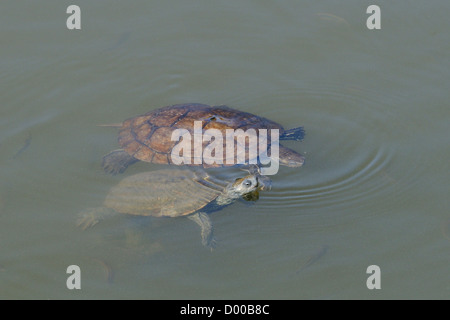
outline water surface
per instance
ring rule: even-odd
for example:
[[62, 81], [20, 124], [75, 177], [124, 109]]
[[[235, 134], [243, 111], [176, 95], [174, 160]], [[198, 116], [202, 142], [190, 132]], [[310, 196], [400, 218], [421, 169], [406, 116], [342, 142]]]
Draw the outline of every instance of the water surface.
[[[150, 2], [140, 1], [78, 1], [82, 14], [82, 30], [70, 31], [65, 27], [67, 2], [5, 2], [0, 13], [0, 209], [0, 298], [59, 298], [242, 299], [339, 299], [446, 298], [450, 297], [449, 258], [449, 134], [448, 85], [450, 78], [448, 1], [412, 5], [406, 1], [377, 1], [382, 11], [382, 30], [370, 31], [365, 26], [369, 1], [323, 2], [228, 1], [220, 4], [203, 1]], [[273, 190], [262, 194], [255, 204], [238, 203], [212, 215], [219, 244], [213, 253], [201, 246], [198, 227], [187, 219], [138, 220], [125, 217], [112, 218], [84, 232], [76, 228], [77, 213], [100, 205], [109, 189], [124, 176], [107, 176], [100, 167], [102, 155], [117, 147], [117, 130], [96, 125], [112, 123], [167, 105], [190, 102], [225, 105], [273, 119], [288, 128], [304, 125], [307, 134], [304, 141], [284, 143], [307, 157], [303, 168], [282, 167], [273, 180]], [[69, 291], [66, 287], [66, 266], [78, 264], [82, 271], [82, 290]], [[382, 290], [367, 290], [367, 266], [379, 265], [382, 273]], [[163, 167], [141, 163], [130, 168], [125, 175]], [[241, 173], [232, 170], [219, 174], [235, 176]]]

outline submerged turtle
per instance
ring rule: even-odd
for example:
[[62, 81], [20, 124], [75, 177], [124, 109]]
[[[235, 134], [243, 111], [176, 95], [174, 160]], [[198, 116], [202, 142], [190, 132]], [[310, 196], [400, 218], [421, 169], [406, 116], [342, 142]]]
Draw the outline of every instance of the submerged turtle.
[[173, 169], [166, 169], [136, 174], [125, 178], [110, 190], [104, 202], [104, 207], [83, 211], [79, 217], [78, 224], [83, 230], [96, 224], [101, 220], [114, 213], [122, 213], [140, 216], [167, 217], [175, 217], [186, 216], [196, 222], [201, 228], [202, 244], [208, 247], [214, 247], [213, 227], [208, 214], [230, 204], [241, 197], [248, 200], [255, 200], [255, 193], [257, 199], [257, 192], [267, 187], [268, 177], [262, 176], [255, 172], [230, 183], [213, 178], [203, 171], [195, 172], [189, 170]]
[[[224, 106], [210, 106], [202, 104], [179, 104], [158, 109], [145, 114], [127, 119], [120, 126], [118, 141], [122, 149], [115, 150], [104, 156], [102, 165], [106, 172], [114, 174], [121, 173], [130, 165], [140, 160], [147, 162], [162, 164], [174, 164], [171, 158], [172, 149], [177, 145], [178, 141], [172, 141], [172, 132], [177, 129], [184, 129], [193, 135], [194, 129], [194, 121], [202, 121], [203, 134], [207, 129], [218, 129], [224, 138], [228, 129], [241, 129], [245, 132], [249, 129], [267, 129], [269, 134], [271, 129], [279, 129], [279, 140], [302, 140], [304, 136], [304, 131], [302, 127], [286, 130], [279, 124], [265, 118]], [[279, 160], [280, 164], [291, 167], [298, 167], [303, 165], [304, 157], [295, 151], [279, 144]], [[229, 161], [234, 164], [228, 164], [225, 158], [221, 163], [206, 164], [206, 161], [199, 164], [190, 163], [189, 165], [201, 165], [205, 167], [216, 167], [233, 165], [238, 162]], [[226, 155], [226, 150], [225, 138], [223, 141], [223, 155]], [[203, 141], [203, 149], [209, 142]], [[248, 149], [245, 149], [246, 155], [248, 160]], [[195, 154], [193, 149], [189, 154]], [[270, 144], [267, 149], [270, 153]]]

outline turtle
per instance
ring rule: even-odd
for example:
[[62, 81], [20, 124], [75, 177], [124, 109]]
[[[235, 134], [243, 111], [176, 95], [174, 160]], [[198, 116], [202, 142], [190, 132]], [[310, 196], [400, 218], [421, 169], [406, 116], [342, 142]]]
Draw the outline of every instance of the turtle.
[[165, 217], [187, 217], [197, 223], [201, 228], [202, 244], [207, 247], [214, 248], [216, 243], [213, 233], [213, 228], [209, 214], [231, 204], [236, 200], [242, 197], [246, 200], [255, 200], [258, 196], [258, 191], [266, 189], [271, 178], [261, 176], [256, 172], [251, 173], [232, 182], [225, 181], [212, 177], [203, 170], [194, 170], [174, 168], [138, 173], [124, 178], [115, 186], [111, 188], [105, 199], [102, 207], [85, 210], [79, 214], [77, 225], [83, 230], [93, 226], [108, 216], [118, 213], [140, 216]]
[[[271, 129], [278, 129], [280, 140], [294, 140], [299, 141], [303, 139], [305, 134], [303, 127], [286, 130], [280, 124], [262, 117], [225, 106], [212, 106], [196, 103], [188, 103], [169, 106], [157, 109], [128, 119], [119, 124], [111, 125], [120, 127], [118, 141], [121, 148], [112, 151], [103, 157], [102, 166], [107, 173], [116, 174], [124, 172], [130, 165], [140, 160], [146, 162], [161, 164], [177, 164], [172, 161], [171, 153], [179, 141], [172, 141], [172, 133], [177, 129], [183, 129], [192, 134], [194, 130], [194, 121], [201, 121], [203, 134], [209, 129], [216, 129], [226, 137], [226, 129], [241, 129], [245, 132], [250, 129], [258, 130], [267, 128], [267, 133], [271, 133]], [[291, 167], [299, 167], [304, 164], [305, 158], [295, 151], [279, 144], [279, 164]], [[189, 166], [217, 167], [234, 166], [237, 162], [232, 160], [230, 165], [225, 161], [210, 163], [204, 161], [200, 163], [190, 162]], [[223, 154], [226, 154], [225, 138], [223, 140]], [[203, 140], [202, 148], [207, 145], [208, 141]], [[245, 149], [246, 155], [248, 160], [248, 149]], [[266, 151], [270, 152], [270, 144]], [[237, 143], [234, 148], [237, 149]], [[237, 151], [234, 156], [237, 157]], [[194, 154], [195, 150], [190, 153]]]

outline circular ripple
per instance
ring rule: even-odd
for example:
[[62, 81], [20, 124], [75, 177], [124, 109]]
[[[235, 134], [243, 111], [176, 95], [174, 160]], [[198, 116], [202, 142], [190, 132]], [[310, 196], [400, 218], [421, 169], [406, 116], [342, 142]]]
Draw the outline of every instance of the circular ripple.
[[[317, 207], [332, 206], [340, 204], [348, 204], [353, 201], [360, 201], [365, 198], [371, 197], [377, 193], [386, 191], [386, 188], [394, 182], [384, 171], [390, 161], [391, 155], [380, 149], [376, 153], [369, 155], [360, 160], [360, 163], [353, 163], [352, 170], [348, 167], [344, 170], [340, 170], [339, 175], [333, 177], [328, 180], [304, 181], [308, 178], [302, 178], [300, 173], [294, 175], [299, 177], [297, 188], [292, 183], [288, 183], [288, 186], [283, 185], [284, 177], [277, 181], [273, 191], [267, 195], [268, 199], [267, 204], [271, 206], [295, 207], [305, 209], [309, 207]], [[377, 183], [380, 176], [384, 183]], [[277, 180], [276, 176], [272, 179]], [[308, 170], [305, 166], [304, 170]]]
[[287, 215], [331, 215], [338, 211], [341, 218], [362, 218], [389, 213], [391, 204], [400, 198], [406, 202], [411, 197], [408, 193], [420, 180], [423, 170], [424, 154], [416, 153], [410, 144], [412, 134], [416, 134], [414, 126], [421, 122], [405, 110], [407, 98], [388, 93], [381, 94], [375, 90], [329, 84], [314, 84], [313, 89], [307, 88], [265, 94], [259, 98], [268, 105], [278, 107], [260, 111], [249, 106], [246, 110], [266, 117], [283, 124], [288, 128], [304, 124], [307, 136], [303, 142], [285, 142], [287, 146], [305, 154], [306, 162], [302, 168], [292, 168], [280, 167], [279, 173], [273, 177], [273, 187], [271, 192], [264, 193], [260, 198], [259, 209], [268, 214], [285, 211]]

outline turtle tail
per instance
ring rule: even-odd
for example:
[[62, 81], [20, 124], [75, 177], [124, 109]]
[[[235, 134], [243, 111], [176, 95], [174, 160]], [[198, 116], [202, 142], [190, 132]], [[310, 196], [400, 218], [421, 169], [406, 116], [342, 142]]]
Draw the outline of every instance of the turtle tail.
[[295, 128], [284, 131], [284, 133], [280, 136], [280, 140], [293, 140], [298, 141], [303, 140], [303, 139], [305, 135], [305, 131], [303, 127], [297, 127], [299, 128]]

